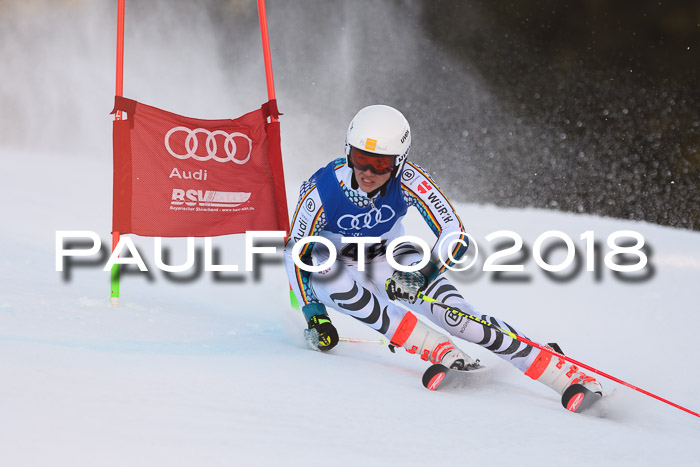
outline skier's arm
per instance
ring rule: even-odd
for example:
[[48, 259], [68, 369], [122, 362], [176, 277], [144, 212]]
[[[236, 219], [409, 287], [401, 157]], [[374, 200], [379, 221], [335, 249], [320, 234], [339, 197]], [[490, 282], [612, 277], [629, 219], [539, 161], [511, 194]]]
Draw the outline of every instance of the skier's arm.
[[[316, 235], [325, 229], [325, 219], [322, 203], [313, 179], [302, 184], [299, 200], [293, 217], [291, 230], [285, 245], [284, 260], [289, 282], [298, 301], [302, 306], [302, 311], [308, 324], [308, 330], [304, 332], [308, 340], [317, 350], [326, 351], [332, 349], [339, 341], [338, 333], [329, 319], [325, 306], [318, 300], [310, 286], [310, 272], [304, 270], [295, 264], [292, 257], [292, 251], [295, 244], [304, 237]], [[313, 243], [307, 243], [299, 252], [300, 259], [303, 263], [311, 265]]]
[[450, 202], [426, 171], [419, 166], [411, 162], [407, 162], [402, 177], [402, 188], [407, 204], [415, 206], [435, 235], [437, 239], [431, 250], [431, 262], [434, 268], [429, 268], [428, 282], [433, 280], [446, 269], [446, 265], [451, 266], [466, 253], [468, 246], [468, 239], [463, 225]]
[[[310, 273], [298, 267], [292, 259], [292, 250], [296, 242], [307, 236], [316, 235], [325, 228], [325, 220], [322, 203], [314, 182], [310, 180], [302, 184], [300, 191], [300, 197], [293, 216], [291, 229], [285, 245], [284, 256], [285, 267], [291, 287], [298, 301], [303, 307], [307, 320], [315, 314], [325, 314], [325, 308], [318, 300], [309, 285]], [[307, 243], [299, 253], [300, 260], [306, 264], [312, 265], [311, 253], [314, 243]], [[317, 311], [309, 314], [313, 310]]]

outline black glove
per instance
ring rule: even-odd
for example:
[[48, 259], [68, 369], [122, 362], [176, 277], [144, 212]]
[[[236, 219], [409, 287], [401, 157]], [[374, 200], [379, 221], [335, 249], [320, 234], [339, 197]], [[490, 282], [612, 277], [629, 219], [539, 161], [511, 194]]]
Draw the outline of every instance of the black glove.
[[435, 279], [440, 271], [437, 268], [432, 262], [427, 262], [429, 263], [418, 271], [411, 272], [395, 271], [386, 283], [386, 289], [388, 297], [392, 300], [401, 299], [413, 304], [416, 300], [419, 292], [425, 289], [429, 282]]
[[329, 317], [326, 315], [313, 315], [308, 322], [308, 329], [306, 332], [308, 341], [310, 335], [315, 345], [316, 335], [318, 340], [317, 346], [320, 351], [328, 351], [337, 345], [339, 341], [339, 337], [336, 329], [331, 322]]

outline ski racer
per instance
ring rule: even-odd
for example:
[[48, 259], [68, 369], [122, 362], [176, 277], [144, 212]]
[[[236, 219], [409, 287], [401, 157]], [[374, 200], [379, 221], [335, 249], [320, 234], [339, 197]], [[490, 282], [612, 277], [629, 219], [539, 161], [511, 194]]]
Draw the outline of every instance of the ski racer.
[[[327, 312], [328, 307], [353, 317], [387, 337], [394, 347], [401, 347], [425, 360], [459, 370], [478, 368], [478, 363], [458, 347], [447, 334], [484, 347], [510, 363], [530, 377], [550, 387], [561, 395], [570, 384], [579, 383], [592, 392], [603, 393], [600, 383], [565, 360], [521, 342], [477, 322], [465, 319], [417, 298], [418, 292], [472, 315], [477, 314], [443, 273], [467, 252], [468, 242], [463, 224], [443, 192], [424, 169], [407, 159], [411, 144], [410, 124], [398, 110], [382, 104], [362, 108], [351, 121], [346, 135], [345, 157], [334, 160], [316, 172], [302, 185], [285, 250], [285, 266], [292, 289], [302, 307], [309, 329], [317, 333], [319, 351], [329, 351], [339, 342], [338, 334]], [[405, 272], [394, 269], [387, 259], [386, 246], [394, 239], [404, 235], [402, 220], [410, 206], [416, 208], [437, 237], [428, 262], [419, 271]], [[419, 263], [424, 255], [407, 241], [393, 248], [393, 258], [403, 266]], [[336, 260], [324, 270], [312, 272], [294, 263], [294, 254], [307, 266], [329, 264], [335, 250]], [[480, 315], [482, 319], [520, 335], [513, 327], [498, 319], [487, 315]], [[323, 237], [332, 248], [320, 242], [300, 242], [310, 236]], [[429, 320], [447, 333], [439, 332], [418, 319], [418, 315]], [[394, 300], [404, 300], [411, 312], [400, 306]]]

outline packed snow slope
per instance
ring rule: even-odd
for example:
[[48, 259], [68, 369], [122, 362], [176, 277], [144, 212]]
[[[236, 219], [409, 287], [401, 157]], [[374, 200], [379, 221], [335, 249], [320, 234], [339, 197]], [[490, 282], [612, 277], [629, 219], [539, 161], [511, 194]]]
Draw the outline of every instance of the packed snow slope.
[[[343, 343], [327, 355], [307, 349], [302, 338], [303, 320], [291, 307], [280, 253], [268, 255], [255, 273], [243, 271], [244, 255], [242, 237], [215, 238], [223, 264], [239, 264], [242, 272], [219, 275], [196, 270], [169, 277], [154, 267], [152, 238], [134, 238], [150, 270], [123, 275], [121, 307], [111, 308], [107, 273], [101, 271], [107, 258], [82, 258], [82, 265], [61, 273], [55, 271], [55, 234], [57, 230], [92, 230], [109, 243], [111, 192], [109, 163], [61, 154], [2, 149], [0, 168], [5, 175], [0, 191], [3, 202], [2, 250], [0, 279], [0, 466], [124, 466], [363, 465], [595, 465], [700, 465], [696, 448], [700, 433], [700, 419], [606, 379], [601, 382], [609, 396], [593, 414], [569, 414], [551, 390], [529, 379], [482, 348], [461, 341], [463, 349], [495, 368], [489, 379], [457, 390], [430, 393], [421, 386], [420, 377], [427, 364], [400, 349], [395, 355], [382, 345]], [[558, 342], [569, 356], [693, 410], [700, 411], [698, 350], [700, 262], [700, 234], [646, 224], [545, 211], [500, 209], [466, 204], [456, 208], [481, 250], [475, 271], [496, 248], [484, 238], [493, 231], [510, 230], [522, 236], [528, 251], [504, 259], [526, 265], [519, 281], [504, 281], [490, 273], [454, 273], [454, 281], [478, 310], [504, 319], [536, 341]], [[567, 269], [555, 280], [544, 274], [531, 257], [534, 240], [548, 230], [560, 230], [571, 237], [585, 266], [585, 242], [578, 237], [592, 230], [605, 255], [607, 236], [620, 229], [642, 233], [650, 249], [649, 264], [635, 282], [622, 281], [600, 262], [595, 272]], [[332, 311], [332, 319], [343, 336], [361, 338], [379, 337], [360, 323]], [[407, 220], [408, 230], [430, 240], [432, 236], [417, 214]], [[172, 265], [184, 262], [184, 240], [169, 240]], [[288, 180], [290, 206], [295, 204], [298, 180]], [[561, 248], [548, 259], [553, 265], [564, 259]]]

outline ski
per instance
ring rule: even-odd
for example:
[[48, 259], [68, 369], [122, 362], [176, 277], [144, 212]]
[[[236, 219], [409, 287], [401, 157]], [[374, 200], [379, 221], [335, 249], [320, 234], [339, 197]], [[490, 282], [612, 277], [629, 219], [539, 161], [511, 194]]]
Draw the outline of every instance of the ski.
[[449, 369], [444, 365], [437, 363], [430, 366], [424, 373], [422, 377], [423, 386], [428, 389], [434, 391], [441, 387], [460, 387], [472, 382], [482, 376], [488, 371], [487, 367], [480, 365], [478, 359], [475, 366], [467, 370], [463, 370]]
[[593, 392], [587, 389], [582, 384], [572, 384], [563, 393], [561, 401], [563, 407], [572, 412], [579, 413], [586, 411], [602, 399], [602, 395], [597, 392]]

